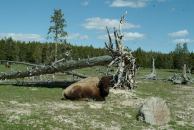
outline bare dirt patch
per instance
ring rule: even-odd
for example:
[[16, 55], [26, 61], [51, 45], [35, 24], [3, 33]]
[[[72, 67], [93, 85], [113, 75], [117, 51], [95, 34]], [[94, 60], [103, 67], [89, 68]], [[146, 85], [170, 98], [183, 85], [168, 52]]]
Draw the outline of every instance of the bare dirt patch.
[[96, 109], [101, 109], [103, 107], [103, 103], [101, 102], [90, 102], [86, 103], [89, 105], [89, 108]]
[[84, 107], [78, 104], [80, 103], [76, 104], [75, 102], [69, 101], [67, 102], [46, 102], [46, 106], [44, 106], [53, 110], [57, 110], [56, 111], [58, 110], [65, 109], [81, 109]]

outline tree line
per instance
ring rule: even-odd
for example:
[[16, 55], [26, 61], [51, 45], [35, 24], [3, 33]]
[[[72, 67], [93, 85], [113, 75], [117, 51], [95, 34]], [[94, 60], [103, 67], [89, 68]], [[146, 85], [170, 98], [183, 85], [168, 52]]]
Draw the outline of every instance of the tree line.
[[194, 67], [194, 52], [189, 52], [188, 48], [187, 47], [187, 43], [178, 43], [175, 48], [174, 50], [169, 53], [154, 52], [152, 51], [147, 52], [139, 48], [136, 50], [134, 52], [135, 57], [137, 58], [136, 61], [140, 66], [145, 67], [151, 67], [152, 65], [152, 58], [156, 59], [155, 60], [155, 64], [156, 68], [163, 69], [182, 69], [183, 65], [185, 64], [189, 67], [187, 68], [193, 69]]
[[[0, 42], [0, 60], [6, 60], [19, 61], [23, 61], [38, 64], [51, 64], [55, 59], [55, 44], [51, 43], [29, 42], [16, 41], [11, 38], [7, 38], [5, 39], [1, 39]], [[90, 57], [106, 55], [107, 53], [107, 51], [105, 49], [101, 48], [95, 48], [91, 45], [92, 46], [76, 46], [66, 42], [64, 43], [58, 43], [57, 59], [61, 59], [64, 58], [67, 60], [77, 60]], [[67, 52], [69, 52], [69, 56], [66, 55]]]
[[[29, 42], [16, 41], [11, 38], [7, 38], [5, 39], [1, 39], [0, 42], [0, 60], [4, 60], [23, 61], [38, 64], [50, 64], [54, 61], [55, 57], [55, 44], [51, 43]], [[134, 51], [133, 50], [133, 54], [136, 58], [136, 61], [139, 66], [144, 67], [151, 67], [152, 65], [152, 58], [155, 58], [155, 64], [156, 68], [163, 69], [161, 68], [168, 69], [181, 69], [184, 63], [185, 64], [190, 68], [194, 68], [194, 52], [189, 52], [186, 43], [183, 44], [177, 44], [176, 48], [171, 52], [167, 54], [167, 53], [156, 52], [150, 51], [149, 52], [142, 50], [144, 49], [139, 48]], [[107, 55], [108, 51], [104, 48], [96, 48], [91, 45], [89, 46], [78, 46], [70, 44], [70, 43], [65, 42], [63, 43], [58, 43], [57, 59], [60, 59], [64, 58], [67, 60], [77, 60], [85, 58], [98, 56]], [[69, 52], [69, 56], [66, 55], [66, 52]]]

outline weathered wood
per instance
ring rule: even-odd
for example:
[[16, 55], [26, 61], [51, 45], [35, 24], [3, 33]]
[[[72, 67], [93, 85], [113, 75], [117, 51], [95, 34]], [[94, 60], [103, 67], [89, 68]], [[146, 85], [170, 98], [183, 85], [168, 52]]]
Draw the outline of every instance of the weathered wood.
[[54, 88], [65, 88], [78, 81], [38, 81], [30, 82], [26, 81], [22, 82], [24, 81], [20, 81], [18, 82], [17, 82], [11, 85], [18, 86], [33, 87], [39, 87]]
[[182, 74], [175, 74], [168, 79], [168, 80], [173, 82], [175, 84], [184, 84], [193, 83], [193, 81], [191, 75], [187, 75], [187, 73], [186, 69], [187, 71], [186, 64], [184, 64]]
[[63, 72], [68, 70], [72, 70], [78, 68], [88, 67], [98, 65], [102, 65], [106, 64], [112, 60], [112, 57], [107, 55], [105, 56], [93, 57], [93, 58], [78, 60], [80, 61], [70, 61], [64, 62], [66, 63], [61, 62], [58, 64], [47, 66], [43, 66], [29, 70], [21, 72], [19, 71], [15, 72], [3, 73], [0, 74], [0, 80], [10, 79], [19, 78], [29, 77], [33, 76], [37, 76], [45, 74], [52, 74], [58, 72]]
[[78, 81], [2, 81], [4, 82], [0, 82], [0, 85], [11, 85], [21, 87], [19, 86], [28, 87], [38, 87], [53, 88], [65, 88], [74, 83]]
[[136, 68], [135, 59], [132, 54], [128, 49], [124, 47], [123, 43], [123, 39], [124, 35], [122, 34], [121, 25], [124, 24], [125, 20], [125, 15], [127, 14], [124, 14], [120, 20], [119, 29], [118, 31], [115, 27], [114, 30], [114, 36], [115, 42], [114, 40], [115, 47], [114, 49], [113, 42], [112, 37], [111, 37], [109, 29], [106, 27], [107, 32], [108, 36], [108, 43], [105, 42], [105, 45], [107, 49], [111, 54], [113, 58], [112, 62], [108, 65], [110, 67], [114, 65], [117, 66], [117, 70], [115, 75], [114, 76], [114, 81], [115, 83], [114, 88], [124, 88], [133, 89], [135, 85], [135, 80]]
[[185, 79], [189, 78], [187, 76], [187, 69], [186, 64], [184, 64], [183, 69], [183, 70], [182, 74]]
[[167, 102], [162, 99], [157, 97], [152, 97], [145, 100], [145, 101], [140, 108], [139, 112], [137, 116], [139, 120], [145, 121], [145, 122], [150, 124], [153, 125], [163, 125], [167, 124], [170, 120], [170, 111], [166, 103]]
[[155, 80], [157, 79], [156, 74], [155, 63], [155, 59], [153, 57], [152, 64], [152, 72], [148, 75], [146, 75], [146, 79], [150, 79]]
[[57, 64], [66, 60], [67, 59], [63, 58], [61, 59], [56, 61], [51, 64], [53, 65]]

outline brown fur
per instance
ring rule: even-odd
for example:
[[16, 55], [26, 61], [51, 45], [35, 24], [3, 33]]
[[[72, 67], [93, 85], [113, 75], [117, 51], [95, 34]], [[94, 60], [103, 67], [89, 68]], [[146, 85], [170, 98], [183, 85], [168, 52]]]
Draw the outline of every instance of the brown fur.
[[105, 100], [105, 97], [108, 96], [109, 92], [109, 87], [111, 87], [111, 82], [112, 78], [110, 77], [101, 77], [103, 78], [95, 77], [88, 77], [73, 84], [69, 86], [63, 91], [63, 95], [66, 99], [75, 100], [92, 99], [100, 101]]

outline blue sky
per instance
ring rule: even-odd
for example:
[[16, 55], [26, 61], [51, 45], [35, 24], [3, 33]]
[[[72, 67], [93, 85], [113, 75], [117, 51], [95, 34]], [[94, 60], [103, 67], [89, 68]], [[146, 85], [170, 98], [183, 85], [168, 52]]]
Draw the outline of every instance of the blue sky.
[[106, 35], [105, 26], [109, 26], [111, 28], [118, 25], [118, 21], [121, 15], [126, 11], [128, 12], [126, 19], [127, 23], [124, 25], [125, 45], [134, 50], [139, 47], [149, 51], [149, 50], [165, 52], [171, 52], [175, 47], [177, 42], [188, 42], [189, 51], [194, 51], [194, 0], [0, 0], [0, 38], [7, 37], [12, 37], [17, 40], [31, 41], [33, 40], [44, 41], [50, 25], [50, 17], [52, 14], [54, 9], [62, 9], [65, 18], [67, 22], [67, 26], [65, 29], [69, 34], [68, 41], [74, 44], [81, 45], [89, 45], [91, 44], [96, 47], [104, 47], [104, 42], [107, 40]]

